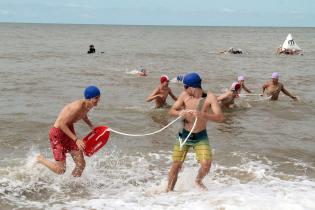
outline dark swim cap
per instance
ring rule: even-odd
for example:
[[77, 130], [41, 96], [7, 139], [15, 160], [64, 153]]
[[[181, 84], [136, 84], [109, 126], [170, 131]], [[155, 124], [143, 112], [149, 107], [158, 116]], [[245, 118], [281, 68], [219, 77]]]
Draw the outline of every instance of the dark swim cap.
[[197, 88], [201, 88], [201, 83], [202, 79], [200, 77], [197, 73], [189, 73], [185, 75], [183, 79], [183, 84], [189, 87]]
[[84, 94], [85, 99], [90, 99], [95, 97], [100, 96], [100, 89], [99, 91], [98, 87], [94, 86], [89, 86], [85, 89]]
[[177, 78], [178, 81], [182, 81], [183, 79], [183, 75], [178, 75]]

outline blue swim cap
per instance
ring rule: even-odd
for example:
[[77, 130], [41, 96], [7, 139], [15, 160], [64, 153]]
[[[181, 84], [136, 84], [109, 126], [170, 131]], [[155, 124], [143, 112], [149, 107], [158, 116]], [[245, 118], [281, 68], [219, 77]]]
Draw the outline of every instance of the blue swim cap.
[[185, 75], [183, 79], [183, 84], [189, 87], [197, 88], [201, 88], [201, 83], [202, 79], [200, 77], [197, 73], [189, 73]]
[[85, 89], [84, 94], [85, 99], [90, 99], [95, 97], [100, 96], [100, 89], [99, 91], [98, 87], [94, 86], [89, 86]]

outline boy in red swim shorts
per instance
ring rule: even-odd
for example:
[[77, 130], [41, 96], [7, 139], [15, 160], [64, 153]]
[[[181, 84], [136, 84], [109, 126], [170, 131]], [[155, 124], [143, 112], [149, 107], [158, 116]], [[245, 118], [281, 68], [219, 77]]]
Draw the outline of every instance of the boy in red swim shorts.
[[75, 163], [75, 167], [71, 174], [75, 177], [80, 177], [85, 167], [85, 162], [83, 152], [82, 152], [85, 147], [85, 145], [83, 141], [77, 137], [73, 125], [78, 121], [82, 119], [93, 130], [93, 126], [87, 115], [87, 114], [93, 107], [97, 105], [100, 99], [100, 90], [95, 86], [90, 86], [85, 89], [84, 93], [85, 99], [80, 99], [68, 104], [63, 108], [54, 124], [49, 133], [50, 143], [53, 154], [55, 161], [51, 161], [46, 159], [43, 155], [39, 154], [37, 157], [37, 162], [45, 166], [55, 173], [60, 174], [65, 173], [66, 169], [66, 153], [70, 153]]

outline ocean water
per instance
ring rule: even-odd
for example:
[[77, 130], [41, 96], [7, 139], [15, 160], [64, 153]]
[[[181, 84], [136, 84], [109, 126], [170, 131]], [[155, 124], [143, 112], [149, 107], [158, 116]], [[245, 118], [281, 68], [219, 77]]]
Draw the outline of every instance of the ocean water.
[[[247, 209], [294, 210], [315, 209], [315, 132], [314, 128], [315, 98], [315, 28], [196, 27], [133, 26], [15, 24], [1, 23], [0, 28], [0, 64], [0, 209], [61, 209], [65, 210], [98, 209], [110, 210], [119, 209], [208, 209], [224, 210]], [[260, 92], [262, 84], [269, 79], [273, 70], [280, 73], [280, 80], [291, 93], [298, 96], [301, 101], [295, 102], [282, 94], [276, 103], [261, 99], [257, 96], [240, 97], [236, 102], [238, 107], [226, 113], [226, 121], [222, 123], [208, 123], [208, 132], [213, 150], [213, 161], [210, 173], [205, 177], [204, 181], [209, 190], [203, 193], [193, 185], [199, 167], [193, 152], [188, 155], [173, 193], [165, 193], [168, 171], [171, 165], [172, 147], [181, 124], [177, 122], [159, 134], [143, 137], [128, 137], [112, 133], [108, 144], [93, 157], [86, 157], [87, 166], [81, 178], [71, 178], [71, 171], [74, 165], [71, 156], [67, 157], [67, 172], [63, 175], [56, 175], [34, 161], [36, 153], [43, 153], [47, 158], [52, 158], [49, 144], [48, 133], [63, 105], [82, 97], [84, 88], [93, 83], [101, 88], [102, 96], [98, 107], [92, 110], [88, 117], [97, 125], [106, 125], [114, 129], [129, 133], [148, 133], [160, 129], [173, 120], [164, 109], [155, 110], [152, 103], [148, 103], [144, 100], [158, 84], [160, 75], [165, 74], [172, 78], [195, 70], [203, 77], [203, 89], [218, 93], [230, 86], [240, 73], [246, 76], [246, 85], [256, 93]], [[303, 56], [277, 56], [275, 52], [277, 47], [282, 44], [288, 33], [292, 34], [296, 42], [304, 51]], [[245, 55], [226, 55], [219, 52], [230, 47], [240, 48], [245, 51]], [[129, 73], [143, 65], [148, 71], [148, 77], [140, 77]], [[80, 138], [90, 132], [84, 123], [80, 122], [75, 127]], [[171, 83], [170, 87], [177, 96], [182, 90], [181, 84]], [[94, 44], [98, 53], [90, 55], [86, 54], [89, 44]], [[169, 97], [168, 104], [174, 103]]]

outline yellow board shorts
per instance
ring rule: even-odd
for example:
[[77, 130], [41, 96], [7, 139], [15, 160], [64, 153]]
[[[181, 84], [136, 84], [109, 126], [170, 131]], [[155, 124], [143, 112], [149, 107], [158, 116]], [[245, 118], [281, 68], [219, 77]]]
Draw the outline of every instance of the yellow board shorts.
[[173, 161], [179, 161], [183, 162], [185, 159], [190, 147], [194, 147], [193, 148], [196, 154], [196, 158], [198, 162], [205, 160], [212, 160], [212, 155], [211, 150], [212, 152], [211, 146], [209, 143], [209, 141], [207, 135], [205, 136], [203, 136], [193, 143], [190, 143], [190, 141], [186, 141], [189, 143], [186, 143], [180, 150], [180, 146], [179, 141], [174, 145], [173, 149], [173, 153], [172, 157]]

